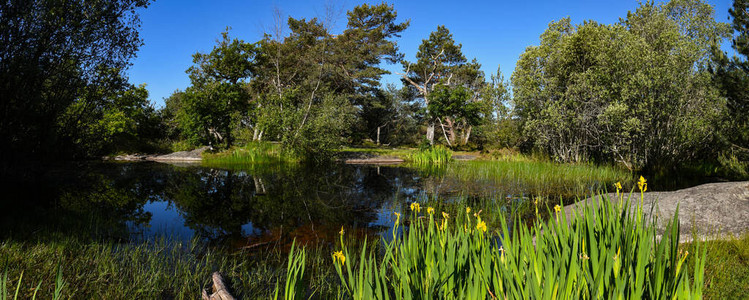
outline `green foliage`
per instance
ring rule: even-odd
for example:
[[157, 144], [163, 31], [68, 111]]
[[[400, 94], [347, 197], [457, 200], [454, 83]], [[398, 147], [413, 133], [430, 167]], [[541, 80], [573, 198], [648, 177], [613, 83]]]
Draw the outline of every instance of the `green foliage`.
[[672, 222], [661, 238], [657, 240], [655, 227], [642, 220], [642, 205], [629, 211], [629, 200], [617, 199], [619, 205], [602, 196], [598, 204], [572, 213], [569, 222], [564, 212], [555, 207], [554, 217], [546, 221], [536, 221], [529, 229], [519, 222], [512, 229], [502, 220], [498, 240], [494, 240], [479, 212], [472, 215], [470, 208], [454, 216], [437, 215], [432, 207], [423, 208], [417, 203], [411, 204], [410, 225], [400, 236], [401, 219], [398, 213], [391, 242], [385, 242], [384, 255], [377, 256], [363, 248], [359, 256], [351, 255], [341, 237], [341, 250], [332, 256], [347, 299], [484, 299], [489, 298], [522, 299], [566, 299], [619, 298], [623, 299], [658, 298], [683, 299], [701, 298], [705, 263], [705, 247], [697, 242], [693, 254], [693, 277], [688, 276], [685, 260], [690, 253], [679, 253], [679, 222]]
[[525, 138], [557, 160], [564, 161], [582, 161], [586, 160], [615, 161], [633, 169], [657, 165], [672, 166], [701, 157], [713, 151], [718, 139], [718, 125], [726, 109], [724, 100], [710, 78], [707, 68], [710, 46], [727, 35], [727, 25], [714, 20], [712, 7], [698, 0], [679, 1], [675, 0], [664, 4], [644, 3], [619, 24], [605, 25], [590, 21], [573, 27], [568, 18], [552, 23], [541, 37], [540, 45], [527, 48], [521, 56], [512, 79], [515, 105]]
[[[431, 101], [427, 104], [427, 109], [429, 116], [439, 121], [444, 133], [445, 124], [449, 129], [450, 136], [446, 138], [448, 145], [467, 144], [471, 133], [469, 129], [482, 123], [482, 122], [490, 112], [489, 102], [485, 101], [475, 101], [473, 93], [468, 89], [462, 86], [452, 87], [441, 85], [435, 87], [431, 94]], [[457, 132], [461, 132], [460, 140], [458, 140]], [[447, 124], [442, 123], [443, 118]]]
[[152, 143], [159, 138], [161, 129], [160, 121], [152, 105], [148, 100], [148, 92], [144, 85], [136, 86], [128, 85], [127, 87], [112, 93], [106, 91], [93, 95], [94, 99], [85, 98], [70, 105], [59, 120], [59, 128], [67, 128], [65, 138], [71, 140], [73, 155], [85, 157], [122, 152], [144, 152], [153, 151]]
[[[716, 240], [704, 242], [707, 263], [705, 264], [704, 279], [705, 284], [704, 293], [705, 299], [738, 299], [745, 298], [749, 290], [749, 232], [739, 236], [731, 237], [716, 235]], [[699, 244], [690, 242], [681, 246], [682, 249], [691, 253], [695, 253]], [[689, 255], [685, 263], [693, 274], [693, 268], [696, 257]]]
[[265, 36], [259, 43], [259, 54], [255, 61], [257, 65], [257, 74], [251, 82], [253, 105], [249, 118], [259, 135], [279, 140], [285, 147], [301, 156], [323, 157], [330, 151], [347, 142], [353, 131], [365, 118], [370, 125], [382, 126], [383, 115], [360, 115], [366, 113], [380, 114], [378, 107], [382, 99], [378, 98], [379, 80], [387, 72], [379, 66], [382, 61], [393, 62], [400, 58], [394, 38], [408, 26], [408, 22], [396, 23], [397, 14], [391, 5], [384, 4], [374, 5], [362, 4], [349, 12], [347, 26], [343, 33], [336, 35], [330, 32], [327, 24], [315, 18], [311, 20], [288, 18], [289, 36], [281, 35], [282, 25], [276, 24], [278, 30]]
[[718, 157], [718, 162], [722, 168], [722, 175], [726, 176], [730, 178], [749, 178], [749, 160], [740, 160], [737, 155], [731, 154], [721, 153]]
[[[402, 61], [405, 72], [402, 78], [403, 84], [411, 89], [412, 96], [421, 100], [426, 111], [425, 119], [427, 123], [426, 138], [430, 145], [434, 144], [435, 125], [439, 123], [447, 144], [451, 146], [468, 143], [473, 126], [486, 116], [485, 110], [493, 105], [494, 98], [499, 94], [495, 92], [489, 92], [494, 86], [486, 83], [479, 64], [476, 59], [468, 62], [461, 49], [462, 44], [456, 44], [451, 33], [445, 26], [440, 26], [430, 34], [428, 39], [423, 40], [416, 55], [417, 62]], [[461, 107], [459, 103], [463, 103], [467, 107]]]
[[[112, 145], [87, 144], [96, 141], [89, 137], [93, 131], [104, 133], [106, 139], [127, 132], [132, 134], [132, 124], [118, 123], [120, 118], [135, 118], [126, 107], [119, 107], [111, 100], [137, 89], [125, 84], [124, 72], [141, 44], [137, 31], [140, 25], [138, 10], [148, 6], [148, 0], [51, 1], [38, 0], [34, 1], [7, 1], [0, 4], [0, 37], [4, 41], [0, 47], [3, 62], [0, 68], [0, 88], [3, 100], [0, 106], [4, 116], [0, 120], [0, 155], [4, 163], [29, 159], [65, 158], [101, 154], [99, 150]], [[106, 115], [106, 120], [99, 122]]]
[[206, 144], [231, 146], [234, 141], [233, 134], [234, 125], [240, 122], [241, 117], [246, 111], [250, 96], [247, 90], [247, 80], [253, 75], [254, 65], [253, 60], [257, 51], [256, 46], [237, 39], [231, 39], [227, 32], [222, 32], [222, 38], [209, 54], [197, 53], [192, 57], [194, 65], [187, 70], [190, 77], [192, 85], [183, 92], [177, 92], [172, 96], [175, 100], [168, 101], [167, 105], [174, 115], [174, 120], [179, 128], [182, 136], [194, 145]]
[[620, 182], [626, 186], [631, 186], [632, 174], [620, 168], [609, 166], [599, 166], [588, 164], [561, 164], [525, 156], [511, 156], [497, 161], [475, 161], [455, 162], [448, 165], [444, 172], [445, 176], [456, 178], [467, 185], [472, 182], [491, 182], [496, 189], [508, 194], [535, 196], [544, 197], [550, 195], [563, 196], [567, 199], [584, 196], [590, 194], [591, 190], [606, 189], [616, 182]]
[[204, 154], [202, 164], [206, 166], [236, 166], [260, 164], [269, 164], [291, 162], [298, 161], [288, 153], [284, 153], [280, 144], [267, 142], [252, 142], [242, 147], [237, 147], [221, 152], [214, 154]]
[[453, 153], [452, 151], [443, 146], [438, 145], [415, 151], [406, 155], [405, 160], [409, 162], [418, 166], [440, 165], [444, 165], [450, 162], [452, 157]]
[[[303, 280], [306, 264], [306, 252], [303, 247], [300, 252], [295, 250], [296, 241], [294, 241], [289, 252], [287, 264], [286, 279], [284, 287], [284, 299], [286, 300], [303, 299], [306, 294], [306, 288]], [[276, 287], [273, 299], [278, 299], [280, 285], [276, 281]]]
[[190, 248], [197, 252], [199, 248], [197, 243], [191, 244], [156, 242], [137, 246], [125, 244], [103, 243], [81, 244], [74, 241], [48, 244], [21, 243], [5, 241], [0, 244], [1, 265], [12, 274], [19, 274], [25, 269], [23, 280], [14, 281], [20, 288], [20, 297], [24, 299], [31, 298], [34, 294], [41, 299], [58, 299], [62, 297], [85, 298], [157, 298], [170, 295], [176, 298], [193, 298], [209, 277], [214, 268], [221, 268], [227, 263], [225, 258], [215, 256], [210, 251], [199, 256], [188, 252]]
[[[59, 266], [55, 280], [54, 291], [51, 298], [55, 300], [62, 299], [62, 291], [65, 285], [62, 275], [62, 270]], [[11, 299], [11, 291], [8, 286], [10, 282], [8, 278], [8, 270], [6, 269], [4, 273], [2, 278], [0, 278], [0, 300], [4, 300]], [[16, 286], [12, 294], [14, 300], [18, 299], [19, 293], [22, 297], [27, 295], [21, 292], [21, 286], [23, 278], [23, 270], [19, 276]], [[32, 289], [33, 293], [29, 299], [35, 299], [44, 281], [40, 281], [36, 287], [37, 288]]]
[[723, 137], [731, 146], [731, 153], [739, 150], [749, 156], [749, 122], [746, 117], [749, 113], [749, 1], [743, 0], [735, 0], [732, 6], [729, 10], [734, 36], [732, 40], [732, 47], [738, 54], [729, 58], [726, 53], [717, 47], [713, 47], [714, 71], [713, 69], [714, 78], [726, 98], [728, 110], [723, 127]]

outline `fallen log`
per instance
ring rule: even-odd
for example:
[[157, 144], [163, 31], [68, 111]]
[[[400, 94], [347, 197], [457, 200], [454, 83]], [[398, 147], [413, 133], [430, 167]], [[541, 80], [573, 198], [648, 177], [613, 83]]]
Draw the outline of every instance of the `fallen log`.
[[202, 300], [236, 300], [229, 292], [225, 285], [222, 277], [219, 272], [214, 272], [212, 275], [213, 285], [212, 290], [213, 288], [213, 292], [210, 296], [204, 288], [202, 291]]

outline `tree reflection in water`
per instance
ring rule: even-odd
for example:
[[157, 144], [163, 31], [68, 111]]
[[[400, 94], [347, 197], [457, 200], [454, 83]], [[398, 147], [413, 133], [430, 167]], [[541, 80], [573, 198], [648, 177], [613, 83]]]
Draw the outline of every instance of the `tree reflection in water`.
[[[180, 167], [155, 163], [82, 163], [51, 168], [33, 180], [24, 179], [18, 182], [5, 184], [4, 190], [10, 199], [26, 199], [18, 202], [2, 201], [2, 235], [20, 240], [41, 233], [59, 236], [73, 236], [90, 239], [136, 240], [176, 232], [181, 239], [199, 238], [213, 243], [251, 248], [269, 244], [286, 244], [295, 239], [300, 242], [335, 242], [342, 225], [361, 234], [376, 233], [381, 229], [375, 225], [379, 210], [393, 203], [394, 199], [407, 199], [417, 192], [416, 186], [418, 178], [408, 169], [333, 165], [322, 167], [272, 165], [244, 170], [215, 169], [194, 166]], [[176, 210], [180, 218], [163, 228], [151, 227], [153, 221], [168, 210]], [[395, 194], [407, 194], [401, 198]]]

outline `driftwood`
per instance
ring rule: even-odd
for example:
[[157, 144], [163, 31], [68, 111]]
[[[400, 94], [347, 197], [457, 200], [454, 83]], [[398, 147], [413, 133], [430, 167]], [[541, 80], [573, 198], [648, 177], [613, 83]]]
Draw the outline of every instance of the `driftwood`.
[[213, 292], [210, 296], [204, 288], [202, 291], [202, 300], [235, 300], [236, 298], [231, 295], [227, 289], [224, 283], [222, 276], [217, 272], [212, 273], [213, 287]]

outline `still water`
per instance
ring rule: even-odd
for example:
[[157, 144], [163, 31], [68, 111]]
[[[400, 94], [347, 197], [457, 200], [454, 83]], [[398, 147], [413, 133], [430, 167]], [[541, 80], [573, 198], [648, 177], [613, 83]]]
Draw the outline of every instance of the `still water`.
[[[116, 240], [126, 242], [140, 241], [163, 237], [186, 240], [194, 238], [233, 247], [250, 248], [276, 242], [287, 243], [294, 239], [308, 241], [335, 241], [342, 225], [357, 234], [368, 235], [386, 232], [394, 220], [393, 211], [403, 211], [411, 202], [435, 199], [444, 202], [460, 199], [473, 201], [485, 206], [509, 206], [525, 203], [532, 191], [520, 181], [506, 181], [503, 185], [491, 180], [459, 179], [443, 172], [418, 170], [404, 167], [352, 165], [335, 164], [327, 166], [272, 165], [247, 168], [210, 168], [197, 165], [174, 165], [150, 162], [125, 163], [84, 162], [64, 164], [49, 168], [29, 179], [2, 183], [6, 199], [0, 202], [0, 234], [4, 237], [26, 239], [75, 236], [83, 238]], [[609, 183], [605, 182], [589, 182], [586, 193]]]

